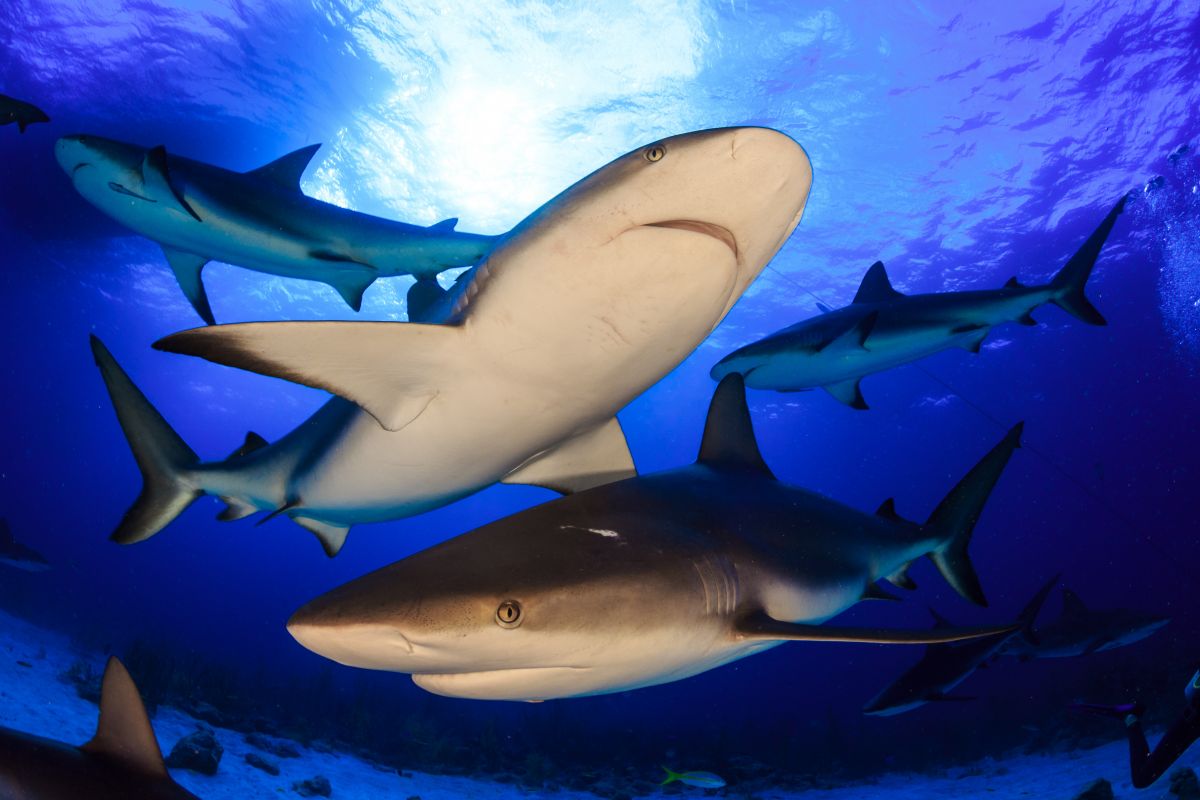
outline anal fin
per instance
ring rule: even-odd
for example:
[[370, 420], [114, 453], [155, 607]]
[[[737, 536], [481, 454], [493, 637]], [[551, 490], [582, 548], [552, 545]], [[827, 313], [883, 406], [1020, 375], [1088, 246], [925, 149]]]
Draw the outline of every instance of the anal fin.
[[292, 518], [298, 525], [314, 534], [318, 539], [326, 555], [331, 558], [339, 553], [345, 542], [350, 526], [340, 526], [301, 516], [293, 516]]
[[243, 500], [236, 498], [222, 495], [219, 499], [226, 503], [226, 507], [217, 515], [216, 519], [222, 522], [235, 521], [251, 516], [259, 511], [259, 508]]
[[886, 580], [899, 588], [907, 590], [914, 590], [918, 587], [916, 583], [909, 575], [909, 570], [912, 565], [911, 561], [902, 566], [892, 573], [886, 576]]
[[209, 259], [197, 254], [167, 247], [163, 247], [164, 253], [174, 273], [180, 287], [196, 312], [209, 325], [215, 325], [215, 319], [202, 280], [202, 271]]
[[575, 436], [533, 457], [502, 479], [502, 483], [535, 485], [568, 494], [634, 476], [636, 472], [626, 439], [618, 421], [615, 417], [602, 424]]

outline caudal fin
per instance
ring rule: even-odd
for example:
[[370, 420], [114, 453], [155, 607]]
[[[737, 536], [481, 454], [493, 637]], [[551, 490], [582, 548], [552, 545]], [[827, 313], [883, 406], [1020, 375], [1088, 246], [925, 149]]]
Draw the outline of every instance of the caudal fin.
[[199, 462], [197, 456], [166, 422], [123, 370], [100, 340], [92, 335], [91, 346], [96, 363], [100, 370], [118, 418], [143, 478], [143, 489], [110, 538], [123, 545], [145, 540], [162, 529], [201, 495], [201, 491], [186, 480], [184, 474]]
[[1049, 286], [1057, 291], [1051, 301], [1085, 323], [1096, 325], [1107, 325], [1106, 320], [1085, 296], [1084, 289], [1101, 250], [1115, 223], [1116, 219], [1123, 211], [1127, 199], [1123, 196], [1082, 246], [1068, 262], [1054, 277]]
[[973, 531], [985, 504], [1014, 450], [1019, 447], [1023, 423], [1017, 423], [987, 455], [983, 457], [946, 496], [936, 508], [925, 525], [925, 529], [942, 543], [930, 553], [930, 557], [946, 581], [964, 598], [980, 606], [988, 606], [977, 575], [968, 555], [968, 549]]

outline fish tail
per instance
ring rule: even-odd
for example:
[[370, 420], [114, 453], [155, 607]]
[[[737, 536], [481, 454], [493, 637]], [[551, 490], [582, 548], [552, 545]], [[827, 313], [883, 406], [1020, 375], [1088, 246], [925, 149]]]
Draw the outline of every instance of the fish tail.
[[1126, 200], [1124, 195], [1082, 246], [1060, 271], [1054, 276], [1049, 285], [1055, 292], [1050, 301], [1085, 323], [1096, 325], [1106, 325], [1106, 320], [1087, 298], [1084, 291], [1096, 261], [1118, 217], [1122, 213]]
[[936, 508], [924, 526], [925, 530], [940, 543], [929, 553], [930, 557], [945, 580], [964, 598], [980, 606], [986, 606], [987, 602], [977, 575], [968, 555], [968, 549], [973, 531], [985, 504], [1014, 450], [1019, 446], [1023, 423], [1019, 423], [1006, 434], [1003, 440], [981, 459], [947, 495]]
[[660, 765], [662, 769], [666, 772], [667, 776], [660, 784], [660, 786], [668, 785], [677, 781], [681, 778], [680, 774], [673, 771], [665, 766]]
[[142, 491], [112, 534], [110, 539], [122, 544], [129, 544], [149, 538], [166, 526], [202, 494], [201, 490], [187, 480], [184, 474], [198, 464], [198, 457], [170, 426], [131, 380], [101, 341], [92, 335], [91, 347], [97, 365], [101, 372], [118, 418], [142, 475], [143, 483]]

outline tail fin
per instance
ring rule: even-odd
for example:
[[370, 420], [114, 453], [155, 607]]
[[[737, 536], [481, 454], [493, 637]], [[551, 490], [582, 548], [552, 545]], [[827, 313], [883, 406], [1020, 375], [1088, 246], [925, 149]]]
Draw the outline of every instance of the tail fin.
[[122, 545], [144, 540], [158, 532], [190, 505], [202, 493], [182, 478], [182, 473], [198, 463], [197, 456], [166, 422], [123, 370], [100, 340], [92, 335], [91, 347], [97, 365], [100, 369], [120, 424], [125, 434], [143, 478], [143, 489], [110, 538]]
[[661, 787], [678, 781], [682, 776], [681, 774], [673, 771], [665, 766], [660, 767], [666, 772], [667, 776], [660, 784]]
[[969, 558], [968, 548], [974, 527], [991, 492], [1013, 452], [1019, 446], [1023, 423], [1017, 423], [988, 454], [984, 456], [944, 498], [926, 522], [925, 530], [943, 542], [929, 555], [946, 581], [964, 598], [980, 606], [988, 606], [978, 578]]
[[1117, 217], [1122, 213], [1126, 200], [1124, 195], [1082, 246], [1061, 270], [1051, 280], [1050, 287], [1058, 291], [1052, 302], [1085, 323], [1096, 325], [1107, 325], [1106, 320], [1085, 296], [1084, 289], [1101, 250], [1115, 223]]

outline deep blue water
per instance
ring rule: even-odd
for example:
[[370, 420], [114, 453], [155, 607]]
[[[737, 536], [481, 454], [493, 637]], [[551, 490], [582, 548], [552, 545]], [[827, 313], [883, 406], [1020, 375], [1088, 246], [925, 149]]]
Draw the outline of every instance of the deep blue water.
[[[1200, 205], [1196, 151], [1167, 157], [1200, 137], [1200, 2], [1016, 2], [971, 6], [931, 2], [361, 2], [14, 2], [0, 6], [0, 91], [38, 103], [53, 119], [23, 134], [0, 127], [0, 328], [3, 332], [0, 515], [57, 565], [47, 574], [3, 574], [0, 604], [118, 653], [138, 639], [232, 669], [265, 686], [320, 686], [328, 696], [288, 695], [298, 714], [363, 690], [418, 710], [454, 730], [495, 721], [513, 738], [549, 727], [590, 743], [591, 756], [657, 758], [669, 747], [719, 763], [738, 752], [782, 759], [789, 741], [827, 740], [832, 723], [871, 766], [935, 762], [929, 742], [955, 754], [1020, 741], [1023, 727], [1059, 724], [1065, 700], [1087, 691], [1120, 695], [1135, 685], [1180, 685], [1200, 655], [1195, 569], [1200, 543], [1194, 508], [1200, 477]], [[123, 549], [106, 539], [139, 487], [137, 473], [92, 362], [86, 334], [98, 334], [196, 452], [211, 458], [235, 449], [248, 429], [276, 440], [324, 400], [320, 392], [148, 348], [156, 338], [197, 324], [156, 245], [121, 228], [79, 198], [52, 158], [55, 137], [81, 131], [140, 143], [243, 170], [310, 143], [326, 143], [302, 184], [309, 195], [420, 225], [457, 215], [464, 230], [499, 234], [577, 178], [633, 147], [685, 130], [749, 122], [785, 130], [808, 150], [816, 173], [805, 217], [786, 246], [713, 335], [688, 360], [619, 415], [643, 473], [693, 460], [712, 384], [707, 369], [731, 349], [850, 298], [870, 262], [883, 258], [898, 289], [915, 292], [998, 287], [1011, 276], [1043, 281], [1066, 260], [1122, 192], [1136, 190], [1088, 288], [1110, 325], [1088, 328], [1053, 307], [1038, 311], [1039, 327], [997, 329], [978, 356], [955, 350], [863, 381], [870, 412], [851, 411], [821, 392], [793, 395], [753, 392], [749, 400], [765, 456], [778, 476], [868, 511], [893, 495], [902, 514], [920, 520], [1012, 422], [1026, 420], [1025, 439], [988, 505], [971, 550], [993, 608], [981, 613], [957, 598], [927, 563], [914, 571], [921, 590], [902, 605], [860, 604], [846, 623], [925, 627], [929, 604], [959, 622], [1007, 621], [1053, 573], [1095, 605], [1170, 613], [1172, 625], [1150, 641], [1092, 658], [1001, 667], [972, 678], [976, 704], [948, 704], [885, 720], [862, 718], [857, 709], [915, 656], [902, 648], [793, 644], [680, 683], [619, 695], [525, 707], [431, 698], [400, 675], [370, 675], [332, 667], [292, 642], [282, 624], [297, 606], [329, 588], [444, 539], [553, 496], [540, 489], [497, 487], [422, 517], [357, 528], [335, 561], [291, 522], [216, 524], [217, 502], [202, 500], [154, 540]], [[330, 288], [214, 264], [204, 276], [220, 320], [355, 318]], [[369, 289], [360, 319], [402, 319], [406, 279], [388, 279]]]

